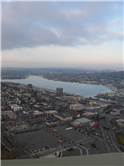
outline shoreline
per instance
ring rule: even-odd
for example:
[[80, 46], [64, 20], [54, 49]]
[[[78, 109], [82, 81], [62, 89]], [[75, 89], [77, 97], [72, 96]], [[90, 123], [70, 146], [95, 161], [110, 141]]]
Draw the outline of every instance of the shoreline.
[[[70, 83], [80, 83], [80, 84], [101, 85], [101, 86], [104, 86], [110, 89], [112, 91], [112, 93], [114, 93], [118, 91], [116, 87], [112, 85], [111, 86], [107, 84], [102, 84], [103, 83], [93, 82], [93, 81], [83, 81], [83, 80], [82, 81], [67, 81], [67, 80], [61, 80], [61, 79], [51, 79], [51, 78], [49, 78], [42, 75], [41, 77], [42, 77], [48, 80], [53, 80], [53, 81], [70, 82]], [[111, 93], [111, 92], [110, 92]]]
[[87, 81], [89, 82], [85, 81], [73, 81], [67, 80], [69, 81], [65, 80], [58, 79], [54, 78], [56, 79], [53, 78], [53, 79], [46, 77], [43, 75], [35, 75], [31, 74], [33, 75], [29, 75], [25, 77], [17, 78], [12, 77], [14, 78], [7, 78], [1, 79], [1, 81], [8, 80], [12, 80], [21, 79], [19, 80], [24, 79], [26, 79], [31, 76], [36, 76], [41, 77], [48, 80], [55, 81], [65, 82], [74, 83], [84, 84], [91, 85], [99, 85], [104, 86], [112, 90], [112, 91], [116, 91], [115, 87], [116, 88], [117, 87], [106, 85], [108, 84], [97, 83], [99, 82]]
[[[109, 92], [105, 92], [96, 94], [96, 95], [87, 97], [82, 95], [77, 94], [77, 95], [73, 93], [67, 93], [66, 91], [64, 92], [66, 95], [79, 96], [85, 98], [93, 97], [92, 98], [99, 96], [98, 95], [104, 95], [102, 94], [107, 95], [111, 94], [114, 95], [112, 94], [117, 93], [117, 91], [114, 86], [114, 89], [113, 87], [108, 85], [102, 84], [96, 82], [90, 81], [92, 82], [88, 81], [89, 82], [83, 81], [77, 81], [79, 82], [75, 81], [77, 82], [74, 81], [70, 82], [69, 80], [67, 81], [66, 81], [62, 80], [64, 81], [57, 79], [52, 79], [48, 78], [43, 75], [29, 75], [24, 78], [20, 78], [20, 80], [26, 79], [31, 76], [36, 76], [41, 77], [48, 80], [57, 81], [66, 82], [72, 83], [76, 83], [90, 85], [98, 85], [99, 86], [100, 85], [105, 87], [109, 89], [111, 91]], [[47, 88], [41, 88], [37, 86], [32, 85], [34, 86], [34, 87], [38, 89], [42, 89], [54, 92], [55, 94], [55, 90]], [[7, 79], [7, 81], [3, 79], [2, 82], [7, 82], [12, 83], [8, 80], [15, 80], [18, 78], [9, 79], [11, 78]]]
[[41, 77], [48, 80], [57, 81], [66, 82], [73, 83], [77, 83], [91, 85], [99, 85], [104, 86], [110, 89], [112, 92], [106, 92], [109, 93], [114, 93], [118, 92], [118, 90], [115, 86], [102, 83], [101, 83], [94, 81], [84, 81], [86, 80], [82, 81], [84, 80], [80, 81], [70, 81], [53, 78], [53, 79], [47, 77], [43, 75], [28, 75], [28, 76], [17, 78], [13, 78], [15, 77], [11, 78], [1, 79], [1, 81], [3, 81], [7, 79], [8, 80], [12, 80], [10, 79], [14, 80], [18, 79], [22, 80], [20, 79], [26, 79], [30, 76], [36, 76]]

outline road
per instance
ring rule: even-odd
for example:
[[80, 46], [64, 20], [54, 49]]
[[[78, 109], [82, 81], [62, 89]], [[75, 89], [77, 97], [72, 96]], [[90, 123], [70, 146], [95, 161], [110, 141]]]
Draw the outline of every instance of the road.
[[121, 152], [117, 145], [112, 132], [111, 129], [103, 129], [103, 127], [100, 127], [102, 133], [104, 144], [108, 153], [111, 152]]

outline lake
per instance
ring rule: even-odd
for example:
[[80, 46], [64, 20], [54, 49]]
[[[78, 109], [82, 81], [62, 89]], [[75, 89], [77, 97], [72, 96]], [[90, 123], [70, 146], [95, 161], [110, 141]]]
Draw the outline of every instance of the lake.
[[100, 93], [104, 93], [111, 92], [111, 91], [108, 87], [101, 85], [86, 84], [82, 83], [67, 82], [59, 81], [49, 80], [45, 78], [44, 78], [41, 76], [32, 76], [32, 75], [24, 79], [13, 79], [3, 80], [5, 81], [18, 83], [27, 84], [31, 84], [37, 87], [42, 88], [54, 90], [59, 87], [63, 88], [63, 90], [64, 92], [76, 95], [78, 95], [86, 97], [92, 97]]

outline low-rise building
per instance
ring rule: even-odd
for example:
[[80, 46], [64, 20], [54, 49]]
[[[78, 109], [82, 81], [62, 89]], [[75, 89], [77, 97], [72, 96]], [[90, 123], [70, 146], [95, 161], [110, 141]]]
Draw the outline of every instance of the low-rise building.
[[15, 112], [22, 110], [22, 107], [16, 104], [12, 104], [11, 106], [10, 104], [11, 109]]
[[118, 127], [120, 128], [124, 128], [124, 119], [117, 119], [116, 122]]
[[15, 112], [8, 110], [9, 111], [4, 111], [2, 112], [2, 116], [5, 117], [7, 116], [10, 120], [16, 120], [16, 116]]
[[81, 118], [74, 120], [71, 124], [73, 125], [71, 126], [78, 127], [89, 126], [91, 122], [91, 120], [87, 118]]
[[90, 117], [88, 118], [96, 117], [97, 116], [97, 112], [86, 112], [82, 114], [84, 117]]
[[65, 117], [55, 114], [54, 117], [55, 117], [62, 122], [72, 121], [71, 120], [73, 119], [72, 116], [69, 116]]
[[77, 103], [81, 101], [81, 97], [79, 96], [64, 96], [64, 99], [69, 103]]
[[80, 111], [84, 109], [85, 108], [83, 104], [78, 104], [80, 103], [76, 104], [71, 104], [70, 106], [70, 110], [73, 111]]

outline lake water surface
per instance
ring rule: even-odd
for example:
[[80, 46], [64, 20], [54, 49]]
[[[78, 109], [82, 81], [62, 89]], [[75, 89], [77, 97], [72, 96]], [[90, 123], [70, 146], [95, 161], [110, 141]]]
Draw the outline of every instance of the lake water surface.
[[101, 85], [86, 84], [80, 83], [69, 82], [65, 82], [59, 81], [49, 80], [40, 76], [30, 76], [25, 79], [13, 79], [3, 80], [5, 81], [18, 83], [27, 84], [31, 84], [37, 87], [49, 89], [54, 90], [59, 87], [63, 88], [63, 90], [64, 92], [76, 95], [78, 95], [86, 97], [92, 97], [100, 93], [104, 93], [111, 92], [111, 91], [108, 87]]

